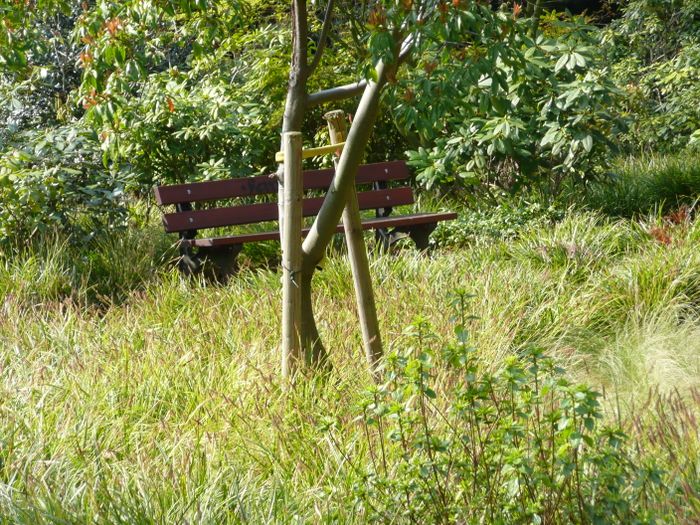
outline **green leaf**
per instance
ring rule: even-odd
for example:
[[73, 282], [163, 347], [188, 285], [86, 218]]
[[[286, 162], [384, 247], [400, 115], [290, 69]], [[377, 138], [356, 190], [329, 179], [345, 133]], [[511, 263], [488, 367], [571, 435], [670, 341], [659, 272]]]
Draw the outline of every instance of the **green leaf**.
[[592, 149], [593, 143], [593, 139], [591, 135], [587, 135], [583, 140], [582, 142], [585, 150], [589, 153]]
[[569, 61], [569, 54], [565, 54], [560, 57], [555, 66], [555, 73], [557, 73], [566, 66], [568, 61]]

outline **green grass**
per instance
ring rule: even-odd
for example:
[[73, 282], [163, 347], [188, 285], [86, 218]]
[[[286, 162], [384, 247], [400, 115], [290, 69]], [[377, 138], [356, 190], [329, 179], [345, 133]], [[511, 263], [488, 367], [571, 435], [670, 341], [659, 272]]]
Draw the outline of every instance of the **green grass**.
[[[353, 487], [362, 481], [356, 468], [369, 460], [358, 408], [370, 379], [365, 369], [348, 264], [341, 255], [330, 256], [316, 278], [317, 315], [334, 367], [330, 379], [310, 381], [294, 390], [284, 389], [279, 377], [280, 284], [277, 270], [251, 267], [223, 286], [183, 280], [167, 265], [169, 240], [151, 228], [133, 231], [96, 249], [90, 258], [79, 262], [71, 246], [56, 240], [34, 251], [1, 260], [0, 272], [0, 523], [364, 523], [363, 515], [353, 496]], [[438, 341], [451, 341], [454, 327], [449, 299], [458, 288], [475, 294], [468, 304], [472, 342], [485, 366], [498, 369], [504, 358], [532, 344], [541, 346], [576, 378], [607, 392], [604, 404], [611, 420], [619, 419], [638, 443], [641, 457], [658, 458], [665, 466], [669, 491], [700, 490], [697, 431], [683, 414], [697, 414], [700, 403], [692, 394], [700, 385], [700, 221], [669, 224], [653, 217], [641, 222], [608, 219], [597, 213], [571, 211], [553, 227], [534, 223], [513, 240], [483, 242], [422, 257], [409, 250], [371, 260], [381, 327], [388, 348], [397, 350], [411, 344], [403, 330], [418, 316], [429, 322]], [[672, 498], [657, 503], [668, 521], [689, 522], [700, 517], [700, 503], [689, 496], [679, 510], [672, 507]], [[330, 433], [322, 429], [328, 416], [338, 422], [338, 431]], [[652, 391], [652, 410], [637, 411]], [[656, 240], [654, 229], [663, 229], [669, 242]]]
[[682, 205], [694, 207], [700, 194], [700, 152], [696, 150], [688, 150], [674, 155], [651, 155], [620, 159], [613, 168], [613, 174], [609, 180], [591, 184], [587, 190], [585, 198], [587, 205], [593, 209], [598, 209], [610, 215], [629, 217], [659, 211], [671, 211]]

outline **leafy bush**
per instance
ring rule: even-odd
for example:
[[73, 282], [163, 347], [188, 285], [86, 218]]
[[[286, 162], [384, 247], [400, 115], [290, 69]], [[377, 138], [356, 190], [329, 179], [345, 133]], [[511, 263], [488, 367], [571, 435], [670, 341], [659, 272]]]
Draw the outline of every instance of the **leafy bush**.
[[51, 5], [54, 0], [40, 0], [31, 8], [26, 4], [4, 2], [0, 9], [0, 13], [4, 22], [0, 28], [0, 123], [0, 152], [4, 149], [16, 133], [43, 127], [52, 127], [65, 122], [74, 112], [73, 102], [70, 98], [71, 91], [80, 84], [80, 70], [76, 61], [79, 45], [72, 37], [73, 28], [81, 10], [78, 2], [64, 3], [59, 6]]
[[[106, 2], [102, 9], [89, 9], [74, 33], [86, 43], [83, 55], [84, 78], [79, 90], [86, 110], [84, 120], [103, 137], [102, 147], [109, 159], [133, 172], [145, 188], [150, 184], [246, 176], [275, 170], [274, 154], [279, 147], [279, 128], [284, 110], [291, 43], [291, 33], [287, 24], [289, 3], [257, 1], [244, 3], [204, 2], [190, 8], [149, 5], [141, 17], [141, 2]], [[329, 87], [328, 78], [339, 85], [359, 79], [357, 48], [336, 42], [342, 35], [334, 35], [317, 77], [309, 87], [311, 91]], [[369, 159], [383, 158], [392, 151], [402, 151], [406, 148], [389, 119], [380, 120], [379, 146], [369, 153]], [[327, 142], [327, 132], [322, 115], [328, 108], [318, 108], [311, 111], [303, 127], [304, 135], [319, 145]], [[312, 19], [311, 31], [320, 31], [322, 16]], [[337, 104], [347, 110], [354, 106], [354, 101]], [[148, 46], [147, 41], [158, 38], [159, 46]]]
[[474, 41], [456, 47], [451, 56], [438, 61], [429, 55], [424, 58], [424, 67], [415, 69], [400, 86], [402, 90], [395, 103], [395, 115], [406, 131], [418, 133], [422, 145], [409, 153], [410, 162], [418, 169], [418, 180], [429, 188], [434, 185], [465, 186], [488, 194], [496, 187], [501, 190], [515, 191], [525, 186], [544, 185], [551, 194], [558, 194], [565, 180], [589, 178], [598, 172], [610, 149], [610, 138], [615, 123], [608, 110], [615, 97], [615, 87], [608, 79], [597, 50], [598, 32], [580, 19], [560, 20], [555, 17], [543, 22], [546, 32], [535, 37], [530, 34], [531, 22], [502, 12], [494, 14], [489, 7], [482, 7], [463, 23], [473, 25]]
[[612, 65], [613, 78], [627, 93], [620, 101], [619, 111], [630, 121], [629, 133], [622, 137], [629, 147], [649, 151], [672, 151], [687, 146], [690, 138], [700, 127], [700, 108], [697, 103], [700, 93], [700, 4], [693, 0], [632, 0], [624, 7], [623, 15], [609, 26], [603, 38], [604, 48], [608, 50], [608, 60]]
[[128, 213], [125, 192], [129, 187], [129, 179], [122, 173], [105, 168], [101, 161], [102, 156], [95, 133], [72, 126], [54, 128], [23, 134], [23, 145], [6, 150], [0, 158], [0, 242], [25, 243], [36, 235], [58, 229], [73, 234], [76, 240], [89, 240], [97, 232], [118, 229], [126, 224]]
[[[537, 349], [524, 350], [506, 360], [503, 368], [493, 373], [479, 358], [477, 351], [469, 345], [463, 315], [456, 331], [458, 341], [437, 352], [433, 350], [426, 324], [420, 320], [413, 325], [413, 343], [406, 351], [387, 358], [387, 382], [370, 392], [363, 406], [363, 421], [372, 460], [356, 490], [358, 501], [373, 520], [395, 523], [643, 523], [654, 519], [647, 503], [660, 484], [662, 472], [651, 462], [637, 464], [626, 435], [618, 428], [603, 425], [598, 393], [585, 386], [571, 383], [552, 360]], [[438, 377], [434, 370], [446, 367], [446, 374]], [[463, 306], [466, 296], [458, 293], [457, 302]]]
[[441, 223], [431, 237], [431, 241], [440, 246], [457, 246], [481, 239], [507, 239], [516, 237], [529, 228], [549, 224], [562, 218], [564, 213], [556, 205], [546, 205], [536, 201], [530, 202], [520, 199], [500, 199], [497, 204], [488, 206], [480, 206], [474, 209], [464, 209], [460, 211], [458, 218], [453, 221]]

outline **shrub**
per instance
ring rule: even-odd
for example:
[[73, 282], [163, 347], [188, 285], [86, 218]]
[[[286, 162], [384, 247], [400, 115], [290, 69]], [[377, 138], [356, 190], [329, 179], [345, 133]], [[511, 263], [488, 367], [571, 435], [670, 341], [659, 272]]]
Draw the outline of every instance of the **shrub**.
[[[359, 503], [374, 521], [421, 523], [639, 523], [654, 518], [644, 502], [653, 495], [662, 474], [652, 462], [638, 464], [631, 453], [627, 436], [618, 428], [603, 425], [599, 394], [586, 386], [569, 382], [560, 368], [538, 348], [527, 349], [507, 359], [503, 367], [494, 373], [479, 359], [477, 351], [469, 345], [462, 313], [455, 343], [434, 352], [426, 323], [414, 322], [412, 343], [406, 351], [392, 355], [387, 361], [387, 382], [369, 393], [362, 407], [366, 439], [372, 460], [355, 492]], [[457, 300], [463, 307], [465, 296], [458, 293]], [[442, 376], [435, 369], [447, 370]]]
[[8, 149], [0, 158], [0, 243], [26, 243], [34, 236], [58, 229], [71, 234], [75, 240], [88, 241], [97, 232], [118, 229], [125, 225], [128, 215], [125, 193], [129, 186], [129, 178], [123, 173], [105, 168], [101, 161], [101, 154], [96, 134], [73, 125], [23, 134], [23, 145]]
[[686, 146], [700, 126], [700, 109], [697, 103], [700, 91], [700, 4], [693, 0], [632, 0], [624, 7], [622, 16], [608, 27], [603, 38], [604, 49], [608, 50], [608, 61], [612, 66], [612, 75], [616, 83], [624, 89], [626, 96], [621, 98], [618, 110], [631, 122], [629, 133], [620, 137], [632, 150], [657, 151], [675, 151]]
[[475, 209], [462, 209], [457, 220], [441, 223], [431, 237], [431, 241], [440, 246], [461, 246], [480, 239], [509, 239], [517, 237], [524, 231], [530, 228], [547, 225], [560, 219], [564, 216], [564, 212], [555, 205], [546, 205], [536, 201], [529, 201], [521, 199], [502, 199], [494, 206], [480, 206]]
[[524, 187], [543, 186], [552, 194], [558, 194], [565, 181], [589, 178], [599, 172], [610, 150], [609, 138], [617, 125], [607, 109], [613, 104], [617, 91], [608, 78], [597, 49], [599, 33], [581, 19], [560, 20], [555, 16], [545, 21], [546, 32], [532, 39], [529, 22], [502, 13], [494, 14], [488, 8], [474, 24], [475, 37], [468, 47], [457, 47], [454, 56], [439, 63], [425, 57], [426, 65], [411, 72], [400, 86], [403, 92], [396, 97], [394, 111], [403, 128], [420, 136], [421, 144], [409, 152], [410, 162], [418, 171], [418, 180], [426, 186], [467, 187], [489, 196], [495, 190], [516, 191]]

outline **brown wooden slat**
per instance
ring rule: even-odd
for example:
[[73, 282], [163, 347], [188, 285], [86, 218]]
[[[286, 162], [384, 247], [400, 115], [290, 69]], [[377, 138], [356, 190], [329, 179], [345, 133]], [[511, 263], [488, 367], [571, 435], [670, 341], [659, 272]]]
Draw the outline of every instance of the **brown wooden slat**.
[[[277, 220], [278, 216], [278, 208], [276, 203], [255, 204], [166, 214], [162, 219], [167, 233], [255, 223]], [[391, 189], [362, 192], [358, 193], [358, 200], [360, 209], [372, 209], [410, 204], [414, 202], [413, 193], [410, 187], [400, 187]], [[310, 216], [318, 213], [325, 197], [303, 199], [302, 206], [304, 216]]]
[[[376, 190], [357, 193], [359, 208], [361, 210], [367, 210], [380, 208], [413, 204], [415, 202], [413, 194], [412, 188], [408, 187], [400, 187], [382, 190]], [[320, 207], [310, 215], [315, 215], [320, 209]]]
[[[442, 213], [428, 213], [372, 219], [367, 219], [362, 222], [363, 229], [393, 228], [405, 226], [434, 223], [457, 218], [457, 214], [452, 212], [446, 212]], [[279, 230], [271, 231], [259, 232], [213, 238], [207, 238], [186, 240], [180, 241], [191, 246], [204, 247], [214, 247], [270, 240], [279, 240]], [[336, 228], [336, 233], [342, 233], [344, 229], [341, 223]], [[308, 234], [310, 228], [306, 228], [301, 232], [304, 236]]]
[[[277, 194], [277, 179], [265, 176], [243, 178], [155, 187], [154, 191], [158, 205], [165, 205], [186, 202], [197, 202], [231, 198], [246, 197], [265, 194]], [[363, 165], [358, 168], [356, 184], [366, 184], [377, 181], [403, 180], [409, 177], [410, 173], [404, 160]], [[334, 173], [334, 169], [304, 170], [304, 189], [328, 189]]]
[[234, 179], [154, 187], [154, 191], [157, 203], [161, 205], [174, 204], [184, 202], [197, 202], [228, 198], [251, 196], [266, 194], [277, 193], [278, 184], [276, 180], [268, 176], [257, 176]]
[[[411, 176], [405, 161], [391, 161], [389, 162], [376, 163], [359, 166], [356, 181], [357, 185], [373, 183], [379, 181], [386, 181], [405, 180]], [[304, 189], [328, 189], [334, 174], [334, 169], [327, 169], [325, 170], [312, 170], [304, 171]]]

